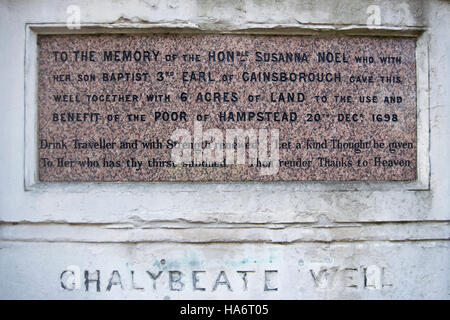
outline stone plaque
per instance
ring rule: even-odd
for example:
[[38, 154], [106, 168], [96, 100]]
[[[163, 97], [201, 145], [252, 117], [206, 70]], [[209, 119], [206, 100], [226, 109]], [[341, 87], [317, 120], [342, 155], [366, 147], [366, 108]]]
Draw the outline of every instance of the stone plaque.
[[39, 129], [37, 142], [39, 151], [39, 180], [44, 181], [329, 181], [403, 181], [416, 179], [416, 91], [415, 40], [408, 38], [274, 36], [230, 35], [154, 35], [76, 35], [38, 36], [39, 60], [38, 101]]

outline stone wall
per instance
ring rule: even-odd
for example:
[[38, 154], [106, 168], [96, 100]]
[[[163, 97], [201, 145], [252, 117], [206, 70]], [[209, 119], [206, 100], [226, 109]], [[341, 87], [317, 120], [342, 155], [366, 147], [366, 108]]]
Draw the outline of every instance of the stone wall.
[[[42, 1], [4, 1], [0, 2], [1, 68], [0, 167], [0, 298], [115, 299], [342, 299], [449, 299], [450, 295], [450, 199], [450, 106], [449, 57], [450, 3], [446, 1], [389, 1], [279, 0], [220, 1], [198, 0], [67, 1], [46, 0]], [[101, 33], [120, 33], [124, 32], [230, 33], [328, 36], [333, 35], [407, 36], [417, 38], [418, 180], [411, 182], [294, 182], [204, 183], [43, 183], [36, 178], [36, 109], [37, 61], [36, 38], [39, 34]], [[80, 15], [81, 29], [77, 29], [77, 11]]]

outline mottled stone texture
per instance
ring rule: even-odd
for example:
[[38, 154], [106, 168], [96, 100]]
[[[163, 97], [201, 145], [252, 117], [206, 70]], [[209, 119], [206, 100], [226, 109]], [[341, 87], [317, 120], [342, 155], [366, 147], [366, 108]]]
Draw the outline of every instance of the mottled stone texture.
[[[39, 36], [39, 48], [39, 180], [44, 181], [299, 181], [315, 180], [338, 181], [416, 180], [416, 96], [415, 39], [405, 38], [265, 36], [236, 35], [77, 35]], [[149, 167], [149, 161], [171, 161], [171, 150], [166, 146], [175, 129], [186, 129], [194, 136], [194, 122], [198, 114], [210, 116], [202, 125], [203, 132], [213, 128], [220, 129], [225, 139], [227, 129], [279, 129], [279, 161], [301, 161], [300, 166], [286, 166], [282, 164], [276, 174], [262, 175], [260, 167], [249, 167], [247, 158], [246, 164], [226, 167]], [[220, 121], [219, 114], [224, 112], [228, 118], [231, 111], [236, 119], [239, 112], [277, 112], [297, 115], [294, 121]], [[119, 60], [123, 60], [123, 50], [143, 53], [149, 51], [148, 61], [111, 61], [104, 61], [104, 51], [117, 51]], [[247, 81], [247, 73], [269, 72], [279, 79], [285, 71], [288, 78], [296, 76], [296, 81]], [[271, 58], [286, 58], [286, 52], [308, 57], [301, 62], [258, 62], [257, 57], [269, 52]], [[124, 73], [147, 75], [145, 81], [104, 81], [103, 74]], [[89, 102], [87, 95], [131, 95], [130, 102]], [[155, 121], [155, 112], [186, 112], [186, 121]], [[74, 51], [87, 51], [95, 51], [92, 61], [75, 61]], [[339, 149], [337, 139], [341, 143], [366, 143], [358, 154], [354, 149]], [[151, 95], [170, 95], [170, 101], [149, 102], [146, 96]], [[157, 138], [163, 144], [161, 149], [143, 149], [143, 142], [155, 142]], [[196, 101], [199, 93], [204, 97], [206, 93], [216, 94], [219, 101]], [[234, 60], [218, 62], [220, 51], [234, 53]], [[74, 139], [90, 144], [95, 148], [75, 149]], [[359, 56], [373, 57], [374, 63], [359, 63], [354, 59]], [[78, 74], [95, 75], [95, 81], [78, 81]], [[318, 52], [335, 58], [330, 62], [318, 62]], [[61, 113], [67, 118], [69, 113], [82, 121], [61, 121]], [[296, 98], [304, 96], [304, 101], [286, 102], [289, 92]], [[184, 61], [184, 54], [198, 55], [198, 61]], [[67, 102], [55, 102], [55, 95], [66, 95]], [[398, 57], [391, 63], [381, 63], [382, 57]], [[67, 61], [62, 62], [58, 53], [63, 51], [68, 53]], [[331, 81], [317, 81], [318, 77], [328, 74]], [[120, 121], [108, 121], [108, 115], [118, 115]], [[232, 81], [223, 81], [221, 76], [233, 74]], [[391, 77], [392, 83], [383, 83], [380, 77]], [[259, 95], [259, 101], [249, 101], [249, 95]], [[129, 121], [128, 115], [138, 116], [141, 121]], [[131, 148], [120, 148], [121, 142], [129, 142]], [[178, 56], [174, 61], [166, 61], [166, 55]], [[216, 55], [215, 63], [208, 58], [213, 50]], [[385, 144], [384, 148], [376, 147], [374, 141]], [[385, 103], [393, 96], [402, 99]], [[179, 98], [184, 91], [188, 101]], [[98, 147], [105, 143], [112, 143], [106, 148]], [[228, 101], [224, 101], [224, 92], [228, 92]], [[372, 75], [373, 83], [364, 82]], [[321, 96], [327, 96], [327, 101], [323, 103]], [[395, 142], [396, 150], [388, 147]], [[205, 72], [205, 82], [199, 72]], [[378, 102], [368, 101], [377, 96]], [[137, 95], [137, 101], [133, 101], [132, 95]], [[53, 162], [51, 167], [44, 158]], [[280, 93], [286, 101], [280, 101]], [[313, 73], [316, 80], [310, 81]]]

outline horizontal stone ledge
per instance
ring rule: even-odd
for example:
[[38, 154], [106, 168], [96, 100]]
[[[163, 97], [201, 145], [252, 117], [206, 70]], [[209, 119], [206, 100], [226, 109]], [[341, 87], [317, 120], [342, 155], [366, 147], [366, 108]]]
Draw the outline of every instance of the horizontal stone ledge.
[[209, 225], [192, 227], [180, 225], [170, 226], [155, 226], [149, 225], [138, 227], [129, 224], [79, 225], [53, 224], [4, 224], [0, 226], [0, 241], [54, 242], [91, 242], [96, 243], [109, 242], [113, 243], [140, 242], [177, 242], [181, 243], [248, 242], [289, 243], [304, 242], [347, 242], [370, 241], [413, 241], [450, 240], [450, 222], [433, 222], [431, 223], [403, 223], [359, 225], [305, 225], [301, 226], [279, 225], [243, 225], [237, 226]]
[[[449, 218], [445, 210], [439, 210], [443, 203], [437, 198], [433, 198], [434, 192], [423, 191], [355, 192], [296, 192], [287, 187], [284, 191], [280, 186], [270, 190], [270, 186], [260, 186], [247, 185], [247, 189], [238, 184], [235, 191], [227, 190], [232, 185], [212, 186], [199, 184], [196, 191], [191, 185], [182, 192], [177, 187], [176, 192], [169, 191], [169, 186], [163, 187], [149, 186], [147, 192], [140, 188], [127, 190], [119, 184], [113, 184], [107, 189], [88, 188], [82, 192], [76, 193], [69, 190], [55, 188], [46, 192], [25, 192], [20, 198], [4, 197], [1, 221], [10, 222], [30, 221], [39, 222], [45, 220], [49, 222], [58, 221], [70, 223], [103, 223], [132, 222], [136, 219], [141, 220], [181, 220], [232, 223], [266, 223], [315, 222], [320, 215], [327, 215], [330, 220], [354, 222], [365, 221], [445, 220]], [[93, 206], [103, 199], [101, 207]], [[41, 216], [45, 211], [45, 219]]]
[[[421, 34], [426, 30], [426, 26], [420, 25], [415, 26], [388, 24], [380, 25], [352, 24], [330, 24], [294, 23], [276, 23], [270, 24], [246, 23], [242, 23], [234, 25], [228, 24], [218, 24], [207, 21], [198, 21], [194, 23], [186, 21], [173, 23], [172, 21], [154, 23], [120, 20], [109, 23], [107, 22], [81, 22], [82, 34], [95, 34], [99, 32], [110, 34], [119, 33], [147, 33], [150, 31], [153, 33], [182, 33], [186, 34], [207, 33], [213, 32], [219, 33], [270, 35], [316, 35], [329, 34], [352, 35], [401, 36], [408, 36], [415, 37]], [[32, 30], [42, 34], [81, 34], [75, 29], [68, 29], [65, 23], [36, 23], [32, 22], [27, 24]]]

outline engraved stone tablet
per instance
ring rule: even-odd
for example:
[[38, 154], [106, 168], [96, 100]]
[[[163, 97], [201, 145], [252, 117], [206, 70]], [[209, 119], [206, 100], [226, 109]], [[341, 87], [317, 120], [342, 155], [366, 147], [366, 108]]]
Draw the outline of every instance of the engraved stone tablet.
[[277, 181], [359, 181], [416, 180], [416, 94], [415, 39], [406, 38], [265, 36], [235, 35], [155, 35], [73, 35], [39, 36], [38, 115], [39, 177], [41, 181]]

